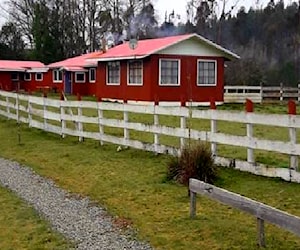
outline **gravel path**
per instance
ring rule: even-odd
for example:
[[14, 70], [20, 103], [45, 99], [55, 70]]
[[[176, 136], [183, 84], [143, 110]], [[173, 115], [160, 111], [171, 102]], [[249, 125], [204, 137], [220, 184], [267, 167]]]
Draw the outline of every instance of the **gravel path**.
[[5, 187], [15, 192], [20, 197], [30, 204], [51, 223], [54, 228], [76, 244], [76, 249], [114, 249], [118, 250], [125, 249], [152, 249], [149, 245], [130, 239], [130, 235], [126, 236], [121, 234], [120, 230], [113, 226], [112, 219], [102, 208], [91, 204], [88, 198], [77, 198], [56, 186], [54, 182], [41, 177], [28, 168], [17, 163], [6, 160], [0, 158], [0, 184]]

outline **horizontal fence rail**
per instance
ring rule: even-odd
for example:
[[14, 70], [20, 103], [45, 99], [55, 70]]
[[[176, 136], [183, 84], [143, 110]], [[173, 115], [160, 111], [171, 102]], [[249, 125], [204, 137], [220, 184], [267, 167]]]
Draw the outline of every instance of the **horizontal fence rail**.
[[193, 219], [196, 215], [196, 194], [200, 194], [240, 210], [249, 213], [257, 218], [257, 227], [258, 231], [257, 235], [258, 245], [264, 247], [265, 245], [264, 220], [289, 231], [295, 234], [300, 237], [300, 218], [269, 206], [232, 192], [217, 187], [195, 179], [190, 179], [189, 183], [190, 197], [190, 215]]
[[[199, 140], [211, 143], [212, 152], [217, 163], [226, 166], [232, 166], [238, 169], [260, 175], [271, 177], [279, 177], [285, 180], [300, 183], [300, 175], [298, 171], [298, 158], [300, 154], [300, 146], [297, 142], [296, 130], [300, 128], [300, 116], [294, 115], [287, 115], [259, 114], [244, 112], [234, 112], [214, 110], [200, 110], [183, 107], [165, 107], [157, 105], [150, 105], [146, 106], [103, 102], [81, 101], [64, 101], [0, 91], [0, 116], [26, 123], [31, 127], [57, 134], [63, 137], [68, 136], [76, 136], [81, 141], [85, 138], [97, 140], [102, 144], [106, 142], [159, 153], [165, 153], [177, 155], [187, 140]], [[255, 162], [254, 150], [264, 150], [290, 155], [290, 168], [269, 168]], [[253, 136], [253, 128], [257, 125], [275, 126], [285, 128], [289, 131], [290, 141], [267, 140]], [[218, 156], [218, 144], [242, 147], [247, 151], [247, 161], [237, 160], [232, 161], [234, 156], [230, 159]], [[246, 125], [245, 135], [234, 135], [218, 132], [217, 123], [222, 121], [240, 123]], [[210, 121], [210, 130], [204, 131], [189, 127], [190, 120], [200, 124], [203, 119]], [[159, 116], [167, 116], [176, 117], [180, 121], [176, 126], [164, 125]], [[164, 136], [168, 136], [179, 140], [178, 146], [163, 145], [161, 138]], [[131, 132], [150, 134], [150, 142], [132, 138]], [[140, 114], [144, 117], [149, 116], [150, 122], [138, 122], [131, 118], [131, 114]], [[111, 117], [104, 115], [107, 111], [119, 113], [119, 117]], [[106, 132], [110, 127], [119, 130], [118, 134]]]
[[248, 98], [255, 103], [261, 103], [264, 101], [283, 101], [292, 99], [300, 102], [300, 85], [297, 87], [285, 87], [282, 85], [278, 86], [224, 86], [224, 103], [244, 103]]

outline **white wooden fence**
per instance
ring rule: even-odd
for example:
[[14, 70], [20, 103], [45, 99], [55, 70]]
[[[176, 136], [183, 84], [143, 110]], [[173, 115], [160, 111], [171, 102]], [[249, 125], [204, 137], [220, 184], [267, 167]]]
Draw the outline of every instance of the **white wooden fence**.
[[[159, 153], [178, 154], [180, 149], [170, 146], [162, 145], [160, 139], [162, 135], [171, 136], [180, 139], [180, 148], [184, 145], [187, 139], [200, 140], [210, 142], [216, 162], [224, 166], [230, 166], [259, 175], [282, 178], [286, 180], [300, 183], [300, 174], [297, 170], [300, 153], [300, 146], [297, 142], [296, 129], [300, 128], [300, 117], [295, 115], [266, 115], [242, 112], [237, 113], [215, 110], [199, 110], [182, 107], [145, 106], [125, 104], [85, 101], [63, 101], [0, 91], [0, 116], [26, 123], [31, 127], [60, 135], [64, 137], [68, 135], [77, 137], [81, 140], [87, 138], [98, 140], [102, 143], [106, 142]], [[254, 151], [258, 149], [290, 155], [290, 168], [271, 168], [255, 162]], [[257, 124], [282, 127], [289, 130], [290, 142], [265, 140], [253, 136], [253, 126]], [[242, 147], [247, 151], [247, 161], [234, 160], [234, 155], [229, 159], [218, 156], [218, 144]], [[217, 131], [217, 121], [236, 122], [246, 124], [246, 136], [229, 135]], [[189, 128], [188, 124], [191, 118], [198, 120], [203, 119], [210, 120], [211, 127], [210, 131], [201, 131]], [[130, 130], [150, 133], [153, 137], [153, 143], [142, 142], [130, 138]], [[159, 124], [161, 115], [174, 116], [180, 118], [180, 126], [176, 128]], [[153, 116], [153, 122], [149, 124], [130, 121], [128, 116], [133, 113], [145, 114]], [[103, 113], [108, 110], [122, 112], [123, 119], [106, 118]], [[105, 127], [110, 127], [122, 129], [122, 136], [105, 133]], [[86, 129], [89, 123], [98, 128], [93, 131]], [[92, 110], [94, 115], [89, 115], [82, 111]], [[77, 112], [70, 112], [71, 108]], [[70, 123], [77, 125], [70, 127]]]
[[285, 87], [281, 84], [280, 86], [224, 86], [224, 103], [244, 103], [246, 99], [250, 99], [253, 103], [261, 103], [264, 101], [272, 100], [275, 101], [283, 101], [292, 99], [299, 102], [300, 100], [300, 84], [297, 89], [297, 87]]

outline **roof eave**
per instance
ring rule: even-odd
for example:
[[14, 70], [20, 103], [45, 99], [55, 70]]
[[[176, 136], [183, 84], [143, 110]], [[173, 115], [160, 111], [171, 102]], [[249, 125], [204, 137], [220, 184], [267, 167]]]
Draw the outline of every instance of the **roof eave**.
[[87, 61], [105, 62], [112, 61], [129, 60], [143, 59], [144, 58], [150, 55], [151, 54], [146, 54], [148, 55], [140, 55], [136, 56], [122, 57], [123, 56], [118, 57], [114, 57], [100, 58], [95, 58], [87, 59]]
[[213, 47], [218, 50], [222, 51], [224, 54], [224, 58], [228, 59], [229, 60], [233, 60], [240, 59], [240, 56], [230, 51], [215, 43], [197, 34], [192, 34], [188, 36], [178, 40], [177, 41], [162, 47], [156, 50], [150, 52], [149, 55], [151, 55], [159, 52], [170, 47], [171, 46], [181, 43], [181, 42], [192, 38], [195, 37]]
[[227, 56], [224, 57], [230, 60], [240, 59], [240, 56], [230, 51], [215, 43], [197, 34], [192, 34], [194, 35], [190, 37], [196, 37], [200, 40], [217, 49], [221, 51]]
[[0, 71], [3, 72], [24, 72], [27, 70], [25, 69], [21, 69], [19, 68], [20, 69], [13, 68], [15, 69], [11, 68], [0, 68]]

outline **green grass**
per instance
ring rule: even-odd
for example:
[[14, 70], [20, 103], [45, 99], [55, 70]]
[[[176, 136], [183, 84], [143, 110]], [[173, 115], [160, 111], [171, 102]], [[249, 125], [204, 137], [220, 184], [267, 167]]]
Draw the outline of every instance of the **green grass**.
[[47, 222], [43, 221], [33, 209], [24, 203], [12, 193], [1, 187], [0, 188], [0, 249], [6, 250], [25, 249], [68, 249], [73, 246], [69, 243], [60, 235], [51, 231], [50, 226]]
[[[256, 242], [256, 218], [203, 197], [197, 198], [197, 216], [195, 220], [189, 220], [189, 200], [186, 187], [166, 182], [166, 167], [169, 157], [162, 155], [157, 155], [132, 149], [116, 152], [117, 146], [108, 144], [100, 147], [98, 141], [86, 140], [82, 143], [78, 143], [76, 138], [69, 137], [62, 139], [58, 136], [22, 126], [21, 131], [22, 144], [18, 145], [16, 123], [0, 118], [0, 155], [6, 158], [13, 159], [30, 166], [38, 173], [52, 179], [60, 186], [72, 192], [91, 197], [97, 203], [107, 208], [111, 214], [129, 220], [137, 231], [139, 239], [148, 240], [156, 249], [257, 249]], [[221, 187], [241, 194], [294, 214], [300, 217], [300, 185], [284, 182], [277, 179], [271, 179], [259, 177], [229, 169], [221, 169], [219, 179], [216, 184]], [[266, 230], [267, 249], [300, 249], [300, 239], [292, 234], [267, 223]]]

